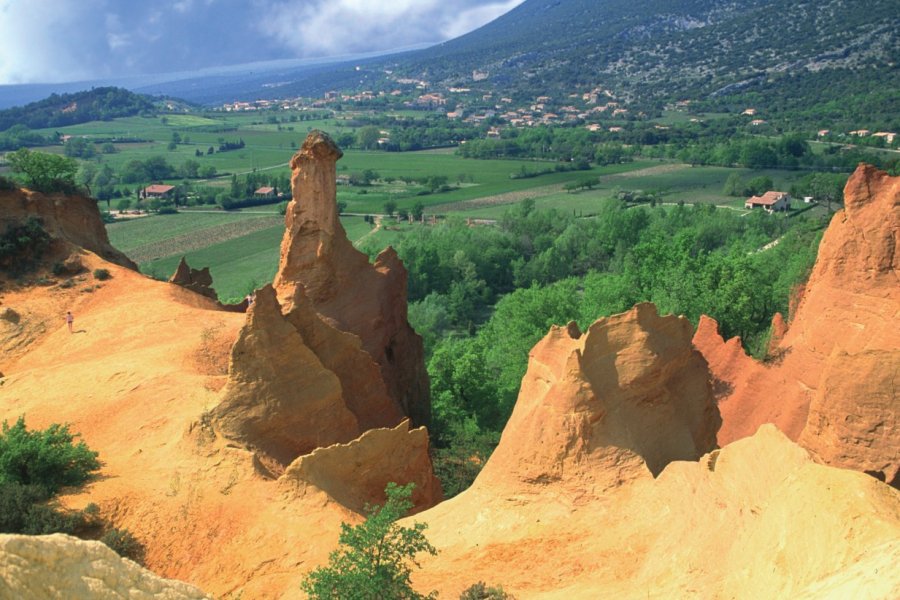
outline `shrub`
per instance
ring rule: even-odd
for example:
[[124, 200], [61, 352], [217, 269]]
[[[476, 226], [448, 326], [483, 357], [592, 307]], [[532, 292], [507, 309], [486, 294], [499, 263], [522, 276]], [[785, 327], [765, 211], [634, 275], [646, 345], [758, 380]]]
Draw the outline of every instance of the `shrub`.
[[50, 236], [43, 227], [41, 220], [35, 217], [29, 217], [24, 222], [10, 225], [0, 238], [0, 268], [15, 276], [22, 275], [32, 268], [41, 258], [50, 245]]
[[163, 206], [158, 209], [157, 213], [160, 215], [178, 214], [179, 211], [175, 207], [171, 206]]
[[102, 268], [98, 268], [93, 271], [93, 275], [94, 279], [101, 281], [107, 280], [111, 278], [111, 273], [106, 269]]
[[17, 483], [0, 484], [0, 533], [20, 533], [24, 530], [26, 518], [33, 505], [45, 501], [49, 498], [49, 494], [45, 488], [37, 485], [28, 485]]
[[463, 591], [458, 600], [514, 600], [514, 597], [506, 593], [500, 586], [494, 587], [487, 587], [484, 582], [478, 582]]
[[37, 535], [56, 533], [73, 533], [82, 522], [81, 514], [61, 511], [51, 505], [42, 504], [52, 497], [45, 487], [32, 484], [6, 483], [0, 485], [0, 533], [11, 533]]
[[145, 549], [142, 543], [130, 532], [126, 529], [119, 529], [113, 528], [105, 533], [99, 540], [105, 544], [121, 556], [135, 561], [141, 563], [143, 560]]
[[387, 499], [383, 507], [367, 508], [368, 517], [364, 523], [353, 527], [343, 522], [339, 539], [341, 547], [331, 553], [328, 565], [310, 572], [302, 583], [302, 588], [312, 600], [373, 600], [387, 598], [402, 600], [416, 600], [436, 597], [435, 593], [424, 596], [414, 591], [410, 584], [411, 565], [419, 566], [414, 557], [421, 552], [436, 554], [434, 547], [430, 545], [422, 532], [427, 526], [419, 522], [410, 528], [397, 526], [395, 522], [413, 507], [410, 498], [414, 484], [402, 486], [390, 482], [385, 490]]
[[75, 442], [77, 435], [69, 432], [68, 425], [52, 424], [44, 431], [27, 431], [24, 417], [20, 417], [11, 428], [5, 420], [0, 435], [0, 484], [14, 483], [43, 486], [49, 494], [55, 494], [62, 486], [79, 485], [87, 481], [93, 472], [97, 471], [100, 467], [96, 452], [90, 450], [83, 441]]

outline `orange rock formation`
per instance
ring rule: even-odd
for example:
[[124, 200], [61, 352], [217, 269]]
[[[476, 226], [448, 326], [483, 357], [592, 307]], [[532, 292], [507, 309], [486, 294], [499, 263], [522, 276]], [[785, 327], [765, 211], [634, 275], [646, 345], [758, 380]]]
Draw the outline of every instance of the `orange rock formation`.
[[290, 312], [295, 304], [308, 302], [335, 327], [359, 337], [363, 348], [378, 364], [389, 395], [416, 424], [427, 424], [430, 412], [429, 389], [421, 338], [412, 330], [407, 321], [407, 274], [394, 249], [388, 248], [377, 257], [374, 266], [349, 241], [338, 217], [336, 202], [336, 162], [343, 154], [326, 134], [314, 130], [291, 161], [293, 198], [286, 211], [287, 229], [281, 245], [281, 263], [274, 284], [285, 310]]
[[[523, 598], [857, 598], [900, 597], [900, 492], [864, 474], [816, 464], [807, 452], [770, 425], [717, 451], [713, 446], [719, 418], [712, 396], [757, 386], [749, 371], [738, 342], [719, 343], [708, 365], [691, 344], [689, 324], [679, 317], [660, 317], [651, 305], [640, 305], [628, 312], [598, 321], [583, 334], [574, 326], [554, 329], [534, 348], [518, 402], [499, 446], [470, 490], [410, 518], [428, 523], [427, 537], [439, 550], [414, 577], [417, 588], [451, 597], [480, 579]], [[301, 598], [300, 581], [336, 547], [341, 522], [358, 523], [363, 504], [378, 501], [386, 481], [416, 482], [418, 510], [435, 504], [441, 491], [431, 471], [426, 432], [399, 421], [365, 431], [389, 406], [400, 412], [363, 340], [316, 310], [315, 287], [289, 283], [286, 276], [297, 264], [287, 242], [277, 290], [264, 287], [248, 315], [223, 311], [211, 300], [177, 286], [154, 281], [84, 251], [85, 267], [108, 267], [113, 277], [87, 294], [77, 288], [41, 287], [3, 291], [1, 302], [18, 315], [54, 314], [18, 351], [0, 353], [0, 420], [25, 415], [31, 428], [68, 421], [104, 461], [102, 477], [62, 501], [72, 507], [96, 502], [105, 516], [146, 543], [148, 567], [164, 576], [185, 580], [217, 596]], [[39, 553], [60, 557], [68, 571], [54, 564], [56, 580], [71, 586], [88, 579], [119, 594], [124, 577], [129, 591], [172, 589], [171, 597], [199, 597], [196, 590], [153, 580], [90, 545], [54, 543], [43, 550], [0, 535], [0, 572], [27, 594], [45, 577]], [[885, 305], [871, 300], [862, 287], [852, 299], [861, 314], [840, 333], [864, 326], [857, 338], [828, 342], [821, 412], [804, 411], [831, 422], [830, 400], [863, 389], [855, 374], [868, 376], [875, 393], [888, 378], [875, 367], [891, 348], [887, 334], [865, 328], [896, 313], [895, 291], [877, 285]], [[825, 328], [811, 312], [804, 337], [794, 321], [784, 340], [797, 348], [784, 358], [815, 366], [812, 335]], [[302, 213], [294, 200], [291, 230], [326, 249], [344, 244], [298, 224]], [[824, 275], [811, 281], [803, 304], [836, 315], [824, 300], [816, 305], [816, 286], [830, 285]], [[59, 316], [72, 307], [80, 333], [70, 334]], [[714, 324], [706, 320], [693, 343], [711, 342]], [[329, 148], [321, 140], [305, 150], [307, 157]], [[310, 273], [330, 272], [313, 257]], [[851, 420], [844, 420], [852, 435], [865, 433]], [[799, 375], [784, 382], [790, 398]], [[872, 415], [886, 397], [872, 395]], [[817, 455], [829, 448], [820, 433]]]
[[426, 561], [414, 581], [421, 591], [437, 589], [451, 598], [478, 580], [502, 585], [506, 591], [525, 598], [730, 598], [851, 596], [870, 584], [872, 598], [893, 598], [900, 590], [900, 575], [882, 570], [900, 556], [900, 493], [860, 473], [820, 466], [773, 426], [765, 426], [748, 438], [714, 451], [718, 415], [713, 402], [705, 360], [691, 346], [691, 325], [681, 318], [658, 316], [652, 305], [640, 305], [628, 312], [595, 322], [583, 336], [572, 326], [554, 329], [533, 349], [518, 401], [498, 447], [470, 490], [408, 520], [428, 522], [427, 535], [440, 553]]
[[900, 302], [900, 180], [869, 166], [860, 166], [846, 184], [844, 210], [836, 213], [821, 242], [817, 261], [791, 322], [768, 364], [758, 363], [743, 353], [738, 339], [723, 342], [712, 319], [702, 319], [693, 342], [708, 361], [715, 380], [723, 422], [718, 438], [721, 446], [751, 434], [763, 423], [773, 423], [826, 464], [865, 471], [897, 485], [900, 460], [898, 397], [894, 382], [900, 380], [900, 320], [897, 308]]
[[48, 195], [23, 189], [0, 191], [0, 232], [5, 231], [10, 224], [20, 222], [29, 217], [38, 217], [42, 222], [44, 227], [53, 239], [66, 245], [68, 249], [83, 249], [93, 252], [107, 261], [136, 270], [137, 266], [121, 252], [111, 246], [95, 200], [81, 196], [57, 194]]

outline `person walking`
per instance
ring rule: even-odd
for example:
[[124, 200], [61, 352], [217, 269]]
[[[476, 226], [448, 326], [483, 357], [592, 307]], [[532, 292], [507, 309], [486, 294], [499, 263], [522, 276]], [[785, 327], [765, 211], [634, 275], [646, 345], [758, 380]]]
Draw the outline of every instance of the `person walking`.
[[65, 319], [70, 333], [73, 333], [73, 326], [74, 318], [71, 312], [67, 311]]

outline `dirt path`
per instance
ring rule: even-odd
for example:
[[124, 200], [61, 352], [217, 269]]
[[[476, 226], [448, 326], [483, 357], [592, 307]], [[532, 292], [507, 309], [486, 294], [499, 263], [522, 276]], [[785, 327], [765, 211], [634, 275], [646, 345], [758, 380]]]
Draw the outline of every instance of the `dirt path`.
[[377, 215], [373, 217], [374, 219], [374, 226], [371, 230], [355, 241], [353, 243], [354, 247], [359, 248], [362, 243], [367, 239], [377, 233], [382, 227], [382, 216]]

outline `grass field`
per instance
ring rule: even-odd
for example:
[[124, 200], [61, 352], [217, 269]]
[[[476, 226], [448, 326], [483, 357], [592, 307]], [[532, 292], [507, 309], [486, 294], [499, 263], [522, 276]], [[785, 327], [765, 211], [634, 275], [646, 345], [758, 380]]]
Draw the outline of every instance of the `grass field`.
[[[283, 217], [272, 211], [271, 215], [260, 214], [258, 208], [245, 212], [238, 211], [213, 213], [184, 211], [174, 215], [156, 215], [128, 220], [107, 225], [111, 242], [135, 260], [143, 272], [159, 279], [165, 279], [172, 275], [181, 257], [185, 256], [189, 265], [195, 268], [209, 267], [213, 277], [213, 285], [223, 300], [236, 300], [255, 288], [272, 281], [277, 268], [281, 240], [284, 233]], [[360, 217], [344, 216], [342, 222], [351, 240], [359, 239], [371, 231], [371, 226]]]
[[[664, 203], [709, 203], [740, 208], [744, 199], [725, 196], [722, 192], [727, 176], [736, 172], [746, 179], [765, 174], [773, 179], [776, 188], [787, 189], [800, 172], [695, 167], [649, 160], [572, 172], [554, 172], [534, 177], [512, 179], [510, 175], [551, 167], [553, 163], [525, 160], [481, 160], [461, 158], [452, 148], [402, 153], [347, 150], [337, 166], [339, 177], [372, 169], [380, 178], [370, 187], [338, 185], [338, 200], [346, 204], [346, 213], [380, 214], [389, 200], [408, 211], [421, 202], [427, 214], [448, 214], [487, 219], [498, 218], [513, 205], [532, 198], [540, 209], [550, 207], [587, 216], [596, 213], [601, 203], [624, 191], [656, 192]], [[229, 186], [231, 172], [241, 174], [259, 170], [287, 175], [289, 160], [310, 129], [319, 128], [337, 137], [343, 133], [354, 133], [350, 113], [335, 113], [335, 118], [320, 118], [320, 113], [282, 111], [275, 113], [235, 113], [173, 114], [151, 117], [134, 117], [41, 131], [46, 135], [56, 132], [100, 140], [114, 138], [142, 140], [116, 144], [116, 153], [100, 154], [93, 160], [119, 171], [131, 160], [162, 156], [176, 168], [189, 159], [215, 167], [220, 176], [210, 180], [194, 180], [192, 184]], [[276, 267], [283, 227], [274, 205], [229, 213], [184, 211], [176, 215], [153, 216], [107, 226], [113, 244], [134, 258], [146, 272], [162, 278], [170, 275], [183, 254], [194, 267], [209, 266], [222, 299], [242, 297], [252, 286], [270, 281]], [[399, 240], [408, 226], [385, 220], [384, 227], [370, 236], [371, 226], [358, 217], [343, 218], [350, 239], [371, 253]], [[421, 183], [404, 183], [401, 178], [420, 179], [435, 175], [446, 177], [451, 190], [429, 194]], [[593, 190], [565, 193], [564, 184], [594, 177], [600, 182]], [[224, 141], [243, 140], [246, 147], [233, 151], [206, 153]], [[674, 122], [687, 118], [682, 112], [665, 115]], [[130, 194], [144, 183], [119, 186]], [[183, 142], [168, 148], [176, 131]], [[62, 145], [44, 148], [61, 154]]]

